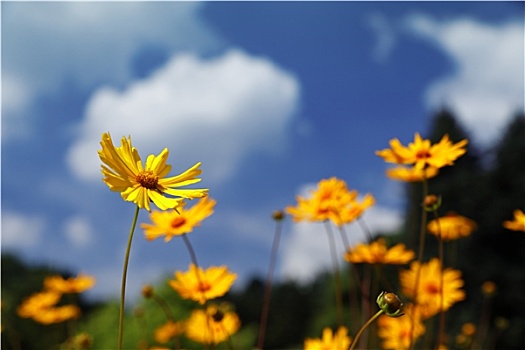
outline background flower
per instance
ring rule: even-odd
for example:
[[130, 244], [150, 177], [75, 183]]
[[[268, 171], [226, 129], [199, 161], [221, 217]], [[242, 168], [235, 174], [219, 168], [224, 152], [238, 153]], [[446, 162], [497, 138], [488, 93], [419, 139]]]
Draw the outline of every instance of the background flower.
[[511, 230], [517, 231], [521, 231], [525, 232], [525, 214], [522, 210], [518, 209], [513, 212], [514, 216], [513, 220], [511, 221], [504, 221], [503, 226], [508, 229]]
[[197, 342], [205, 344], [217, 344], [224, 341], [237, 332], [240, 327], [240, 320], [236, 313], [218, 308], [217, 306], [212, 305], [203, 310], [197, 309], [192, 312], [186, 323], [186, 336], [190, 339]]
[[340, 326], [334, 334], [330, 328], [324, 328], [322, 335], [322, 338], [309, 338], [305, 339], [304, 344], [304, 350], [344, 350], [348, 349], [351, 343], [351, 339], [348, 335], [348, 331], [346, 327]]
[[387, 247], [384, 239], [379, 239], [369, 244], [358, 243], [355, 247], [350, 249], [345, 253], [344, 258], [347, 262], [354, 263], [383, 264], [405, 264], [411, 261], [415, 257], [415, 253], [413, 251], [406, 249], [404, 244], [397, 244], [390, 248]]
[[427, 225], [427, 230], [432, 234], [436, 236], [441, 236], [441, 239], [445, 240], [452, 240], [468, 236], [475, 230], [477, 226], [475, 222], [463, 216], [451, 212], [444, 216], [434, 220], [430, 221]]

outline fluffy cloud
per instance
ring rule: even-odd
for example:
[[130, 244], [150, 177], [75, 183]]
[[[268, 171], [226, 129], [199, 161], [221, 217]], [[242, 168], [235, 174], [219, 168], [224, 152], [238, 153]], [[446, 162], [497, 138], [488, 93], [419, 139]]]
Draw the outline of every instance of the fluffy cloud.
[[413, 15], [407, 19], [406, 24], [410, 32], [432, 42], [449, 57], [455, 65], [455, 71], [430, 85], [426, 93], [427, 104], [432, 108], [440, 107], [444, 104], [451, 107], [473, 135], [476, 140], [484, 145], [488, 145], [495, 140], [514, 113], [525, 108], [524, 101], [524, 23], [513, 22], [497, 25], [490, 25], [466, 18], [440, 22], [423, 15]]
[[263, 152], [280, 152], [285, 145], [287, 128], [297, 110], [299, 101], [299, 84], [294, 76], [278, 67], [267, 59], [253, 57], [237, 50], [232, 50], [219, 57], [205, 60], [191, 54], [176, 55], [166, 65], [144, 80], [135, 82], [122, 91], [106, 87], [97, 91], [88, 104], [79, 139], [71, 148], [68, 157], [68, 163], [75, 174], [82, 178], [99, 180], [99, 162], [96, 152], [102, 131], [110, 131], [116, 143], [122, 135], [132, 135], [132, 139], [144, 158], [151, 153], [159, 153], [165, 146], [170, 149], [169, 163], [174, 165], [174, 172], [202, 160], [208, 179], [218, 182], [230, 176], [242, 158], [248, 154]]
[[41, 217], [12, 212], [4, 212], [2, 215], [2, 230], [1, 241], [4, 248], [28, 248], [37, 246], [40, 242], [45, 228], [45, 220]]
[[373, 48], [373, 57], [376, 62], [380, 63], [384, 63], [387, 59], [394, 47], [396, 42], [395, 32], [393, 26], [389, 22], [387, 18], [383, 14], [376, 13], [368, 17], [368, 24], [375, 34], [376, 40], [375, 46]]
[[[193, 2], [158, 3], [96, 2], [57, 2], [53, 3], [33, 2], [2, 3], [2, 68], [4, 76], [2, 80], [2, 102], [6, 108], [2, 113], [7, 114], [30, 107], [33, 99], [44, 94], [53, 94], [66, 80], [82, 88], [91, 88], [105, 81], [121, 86], [133, 79], [133, 57], [141, 52], [144, 46], [157, 47], [168, 53], [180, 51], [207, 52], [222, 47], [222, 42], [205, 24], [200, 18], [201, 3]], [[4, 128], [20, 127], [20, 122], [6, 124]], [[24, 128], [31, 128], [31, 123], [26, 121]]]
[[64, 224], [63, 229], [64, 234], [70, 243], [73, 247], [78, 248], [89, 246], [94, 240], [93, 230], [91, 225], [87, 218], [79, 216], [75, 216], [67, 219]]
[[[321, 271], [332, 270], [332, 259], [326, 229], [323, 223], [294, 223], [291, 232], [283, 241], [283, 246], [281, 252], [281, 272], [282, 278], [295, 280], [301, 282], [310, 282]], [[375, 204], [365, 212], [362, 217], [363, 221], [372, 234], [392, 232], [398, 230], [402, 222], [401, 212]], [[353, 223], [345, 227], [349, 243], [352, 246], [360, 242], [366, 241], [366, 235], [358, 223]], [[338, 230], [333, 228], [333, 233], [336, 244], [337, 256], [341, 267], [344, 247]], [[303, 196], [308, 196], [309, 190], [315, 187], [308, 185], [303, 187], [299, 193]]]

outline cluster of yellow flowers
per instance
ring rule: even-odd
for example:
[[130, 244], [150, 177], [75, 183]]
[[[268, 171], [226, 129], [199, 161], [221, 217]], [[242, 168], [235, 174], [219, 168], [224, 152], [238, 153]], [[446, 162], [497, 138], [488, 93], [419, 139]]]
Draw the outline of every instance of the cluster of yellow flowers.
[[44, 279], [44, 289], [26, 298], [18, 308], [17, 312], [20, 317], [26, 318], [30, 318], [39, 323], [47, 325], [62, 322], [79, 317], [81, 312], [79, 306], [72, 304], [62, 305], [58, 305], [63, 294], [78, 294], [93, 287], [95, 283], [95, 278], [87, 275], [81, 275], [65, 279], [60, 276], [49, 276]]
[[[362, 298], [369, 303], [375, 290], [370, 290], [371, 282], [360, 277], [356, 267], [374, 265], [380, 269], [384, 265], [410, 265], [399, 270], [399, 294], [409, 301], [404, 305], [395, 293], [382, 291], [376, 299], [380, 310], [364, 324], [354, 338], [349, 336], [349, 327], [339, 320], [338, 329], [324, 328], [321, 338], [308, 338], [304, 340], [304, 349], [354, 349], [365, 329], [377, 319], [377, 333], [384, 349], [412, 349], [420, 337], [426, 332], [425, 321], [437, 315], [441, 316], [455, 304], [466, 298], [461, 271], [446, 266], [442, 254], [423, 262], [424, 239], [427, 232], [436, 236], [441, 248], [444, 242], [469, 236], [476, 228], [476, 222], [452, 212], [438, 218], [437, 212], [441, 202], [441, 197], [425, 193], [422, 200], [424, 218], [417, 252], [409, 249], [402, 242], [389, 246], [384, 238], [374, 238], [367, 230], [362, 217], [365, 211], [376, 203], [371, 193], [360, 196], [358, 192], [349, 188], [344, 180], [332, 177], [318, 181], [316, 189], [311, 191], [308, 197], [296, 196], [296, 206], [289, 206], [284, 210], [296, 222], [321, 222], [338, 227], [345, 245], [343, 258], [354, 271]], [[172, 167], [166, 164], [169, 152], [166, 148], [158, 155], [149, 155], [144, 165], [138, 153], [131, 143], [131, 137], [122, 137], [120, 147], [114, 145], [109, 133], [103, 133], [99, 154], [102, 164], [103, 180], [112, 191], [119, 192], [124, 200], [136, 204], [136, 212], [129, 236], [122, 281], [118, 349], [122, 349], [124, 303], [128, 258], [139, 209], [147, 209], [151, 223], [141, 223], [140, 227], [148, 241], [163, 237], [166, 243], [179, 235], [188, 249], [191, 260], [187, 271], [176, 270], [168, 285], [182, 298], [195, 302], [195, 307], [187, 319], [177, 319], [165, 308], [167, 321], [155, 330], [154, 338], [157, 343], [177, 342], [182, 335], [209, 348], [226, 341], [240, 329], [241, 322], [232, 305], [225, 303], [209, 302], [226, 295], [238, 276], [229, 271], [227, 266], [211, 266], [205, 269], [199, 266], [188, 235], [214, 212], [216, 201], [210, 198], [206, 188], [194, 189], [182, 188], [200, 182], [200, 162], [177, 176], [167, 177]], [[441, 167], [450, 166], [466, 152], [467, 139], [454, 144], [446, 134], [436, 145], [415, 133], [414, 141], [405, 146], [397, 139], [390, 140], [390, 148], [377, 151], [376, 155], [397, 166], [387, 170], [386, 175], [394, 180], [425, 183], [438, 174]], [[79, 317], [80, 309], [75, 305], [58, 305], [62, 294], [80, 293], [92, 287], [95, 282], [93, 277], [81, 275], [66, 280], [59, 276], [45, 278], [44, 290], [29, 297], [18, 308], [18, 314], [46, 325]], [[368, 242], [349, 246], [344, 227], [356, 221], [360, 223], [368, 238]], [[510, 230], [525, 231], [525, 214], [517, 208], [513, 220], [505, 221], [502, 226]], [[337, 257], [334, 256], [334, 272], [338, 313], [342, 312], [341, 283], [338, 279]], [[165, 307], [165, 302], [148, 284], [142, 290], [144, 298], [152, 298]], [[457, 341], [470, 342], [476, 329], [465, 324]], [[488, 298], [494, 294], [496, 288], [493, 282], [487, 281], [483, 286], [483, 292]], [[263, 348], [265, 321], [263, 312], [258, 347]], [[436, 349], [444, 346], [443, 328], [440, 328]], [[280, 211], [273, 215], [277, 223], [283, 220], [284, 213]], [[434, 212], [434, 220], [426, 221], [426, 212]], [[198, 199], [197, 203], [188, 208], [186, 200]], [[151, 210], [151, 202], [162, 211]], [[269, 306], [269, 299], [265, 299], [263, 308]], [[328, 225], [326, 233], [332, 234]]]

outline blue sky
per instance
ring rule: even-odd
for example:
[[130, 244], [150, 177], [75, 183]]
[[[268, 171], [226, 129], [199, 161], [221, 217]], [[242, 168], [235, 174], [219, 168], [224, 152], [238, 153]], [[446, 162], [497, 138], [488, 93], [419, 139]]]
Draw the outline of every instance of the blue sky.
[[[515, 111], [524, 109], [524, 6], [522, 2], [285, 2], [194, 2], [40, 3], [2, 2], [2, 252], [13, 252], [30, 262], [47, 264], [97, 276], [98, 283], [91, 296], [117, 298], [125, 246], [134, 207], [103, 185], [97, 153], [101, 132], [110, 131], [115, 142], [130, 134], [143, 159], [168, 147], [174, 175], [202, 160], [202, 186], [210, 187], [210, 195], [218, 201], [215, 213], [189, 236], [203, 266], [226, 264], [239, 275], [239, 286], [252, 274], [265, 274], [274, 230], [271, 212], [295, 203], [295, 197], [323, 178], [335, 176], [346, 180], [350, 188], [375, 195], [378, 204], [364, 216], [373, 231], [397, 228], [401, 222], [403, 209], [402, 186], [384, 177], [385, 163], [373, 154], [395, 136], [407, 144], [416, 132], [426, 132], [432, 111], [448, 105], [472, 135], [473, 144], [488, 150]], [[288, 220], [284, 227], [277, 277], [307, 281], [331, 263], [322, 226], [294, 225]], [[147, 242], [137, 229], [132, 249], [128, 293], [136, 296], [141, 287], [187, 266], [190, 260], [181, 240]], [[364, 237], [356, 227], [349, 227], [352, 244]], [[148, 222], [147, 213], [142, 211], [138, 222]]]

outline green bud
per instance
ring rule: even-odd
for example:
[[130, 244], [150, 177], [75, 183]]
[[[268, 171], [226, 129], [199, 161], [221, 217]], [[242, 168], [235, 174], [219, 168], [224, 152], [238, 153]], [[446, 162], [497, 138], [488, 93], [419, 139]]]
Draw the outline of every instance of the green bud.
[[383, 291], [377, 298], [376, 302], [381, 310], [387, 315], [391, 317], [398, 317], [404, 315], [402, 308], [403, 304], [397, 295], [393, 293], [389, 292]]

